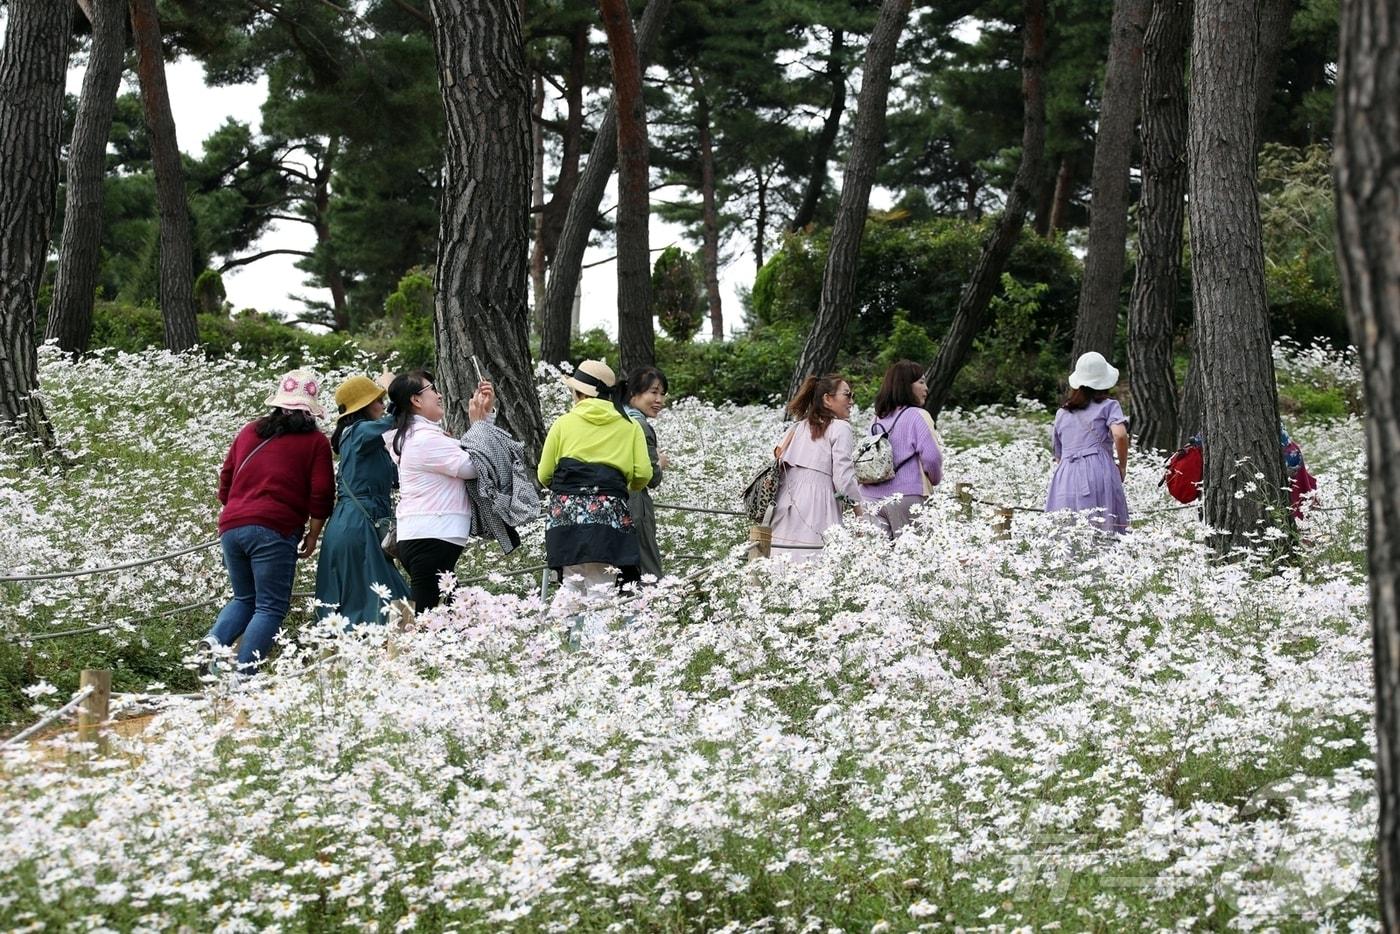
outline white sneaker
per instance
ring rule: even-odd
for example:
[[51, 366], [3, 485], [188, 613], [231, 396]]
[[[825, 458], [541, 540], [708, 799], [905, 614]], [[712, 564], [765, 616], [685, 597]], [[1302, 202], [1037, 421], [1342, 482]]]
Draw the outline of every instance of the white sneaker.
[[201, 657], [200, 666], [201, 673], [216, 678], [220, 673], [220, 654], [223, 647], [211, 636], [206, 636], [197, 643], [197, 651]]

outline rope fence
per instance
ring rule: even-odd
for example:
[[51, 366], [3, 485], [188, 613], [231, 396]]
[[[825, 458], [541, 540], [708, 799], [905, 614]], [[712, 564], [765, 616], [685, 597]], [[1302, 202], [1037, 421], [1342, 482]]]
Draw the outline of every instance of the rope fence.
[[0, 749], [9, 748], [19, 744], [57, 720], [73, 711], [85, 700], [94, 693], [95, 688], [91, 685], [87, 685], [79, 690], [65, 705], [45, 715], [29, 727], [10, 737], [0, 744]]
[[[223, 598], [216, 597], [168, 609], [147, 616], [113, 621], [85, 627], [26, 635], [5, 640], [8, 644], [22, 645], [102, 632], [141, 624], [218, 604]], [[220, 542], [216, 539], [152, 557], [103, 567], [77, 569], [41, 574], [21, 574], [0, 576], [0, 583], [53, 580], [78, 577], [136, 568], [167, 561], [216, 546]], [[970, 517], [973, 503], [997, 510], [993, 525], [997, 538], [1010, 538], [1011, 515], [1016, 512], [1045, 513], [1044, 508], [994, 502], [973, 496], [971, 483], [957, 483], [954, 495], [963, 508], [964, 516]], [[457, 581], [461, 585], [473, 585], [488, 582], [495, 578], [531, 575], [548, 571], [549, 565], [537, 564], [522, 568], [489, 572]], [[655, 508], [689, 513], [747, 518], [746, 512], [685, 504], [655, 502]], [[1135, 522], [1149, 516], [1200, 508], [1198, 504], [1192, 503], [1138, 512], [1132, 517]], [[824, 549], [823, 545], [786, 544], [778, 545], [766, 542], [770, 548], [792, 551], [815, 551]], [[709, 557], [694, 555], [672, 555], [671, 561], [707, 561]], [[1345, 506], [1323, 507], [1315, 505], [1310, 511], [1322, 512], [1345, 511]], [[295, 591], [290, 596], [295, 599], [314, 597], [313, 591]], [[548, 589], [542, 579], [541, 595]], [[763, 549], [758, 554], [766, 556], [769, 549]]]
[[158, 563], [217, 546], [220, 540], [217, 539], [145, 559], [95, 568], [85, 568], [40, 574], [23, 574], [0, 576], [0, 583], [44, 581], [86, 576], [136, 568]]

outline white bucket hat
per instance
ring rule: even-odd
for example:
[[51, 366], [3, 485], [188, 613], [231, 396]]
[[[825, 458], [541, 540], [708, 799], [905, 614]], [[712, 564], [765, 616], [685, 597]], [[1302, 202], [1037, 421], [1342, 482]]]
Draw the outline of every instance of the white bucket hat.
[[281, 377], [275, 390], [265, 401], [266, 405], [283, 409], [304, 411], [318, 418], [324, 417], [326, 411], [317, 400], [320, 389], [320, 378], [314, 373], [308, 370], [293, 370]]
[[561, 381], [568, 387], [589, 397], [597, 397], [601, 389], [611, 390], [616, 384], [616, 374], [605, 362], [597, 360], [584, 360], [576, 367], [572, 376], [564, 377]]
[[1069, 386], [1074, 389], [1085, 387], [1096, 390], [1106, 390], [1115, 385], [1119, 377], [1119, 371], [1108, 363], [1101, 353], [1091, 351], [1080, 356], [1073, 371], [1068, 379]]

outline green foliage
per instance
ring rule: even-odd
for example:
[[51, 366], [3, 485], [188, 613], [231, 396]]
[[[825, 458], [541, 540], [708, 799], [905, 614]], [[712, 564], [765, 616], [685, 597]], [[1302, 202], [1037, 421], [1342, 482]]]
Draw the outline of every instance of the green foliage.
[[432, 369], [435, 365], [434, 308], [434, 291], [431, 271], [422, 266], [415, 266], [400, 278], [397, 289], [389, 295], [384, 304], [384, 316], [370, 323], [366, 331], [370, 341], [396, 353], [399, 366], [403, 369]]
[[[837, 364], [859, 387], [878, 378], [890, 361], [905, 358], [928, 364], [936, 351], [935, 337], [946, 332], [978, 255], [988, 224], [943, 217], [912, 218], [905, 210], [871, 216], [862, 241], [856, 284], [856, 312], [843, 342], [846, 355]], [[953, 404], [1010, 403], [1019, 395], [1050, 401], [1065, 367], [1077, 304], [1079, 264], [1062, 244], [1023, 231], [992, 305], [993, 322], [954, 387]], [[757, 276], [751, 297], [755, 326], [805, 332], [818, 304], [829, 231], [790, 235]], [[790, 367], [772, 378], [772, 392], [784, 391]]]
[[975, 341], [972, 358], [954, 381], [953, 397], [957, 404], [965, 405], [973, 401], [1011, 402], [1016, 395], [1048, 402], [1055, 396], [1065, 368], [1065, 355], [1049, 343], [1037, 347], [1026, 344], [1024, 336], [1041, 313], [1041, 303], [1050, 288], [1044, 283], [1021, 284], [1009, 272], [1001, 276], [1001, 291], [991, 302], [992, 323], [986, 332]]
[[1260, 213], [1266, 263], [1266, 284], [1271, 316], [1271, 330], [1275, 337], [1287, 335], [1305, 346], [1320, 338], [1340, 347], [1349, 343], [1348, 328], [1341, 302], [1340, 280], [1335, 258], [1336, 224], [1329, 150], [1320, 145], [1297, 148], [1267, 143], [1261, 150], [1259, 159]]
[[211, 269], [205, 269], [196, 279], [193, 286], [194, 296], [199, 311], [209, 314], [215, 314], [226, 311], [226, 300], [227, 296], [221, 275], [218, 271]]
[[652, 271], [652, 290], [653, 314], [657, 317], [663, 331], [673, 340], [682, 342], [692, 340], [703, 321], [704, 309], [704, 293], [700, 267], [696, 259], [679, 248], [673, 246], [665, 249], [657, 259]]
[[[316, 357], [335, 363], [347, 363], [358, 358], [359, 350], [352, 338], [337, 334], [317, 334], [301, 329], [249, 309], [234, 316], [201, 313], [197, 316], [201, 351], [212, 357], [235, 356], [253, 360], [280, 357], [301, 358], [308, 350]], [[160, 310], [150, 306], [101, 301], [94, 307], [94, 323], [91, 344], [93, 349], [108, 347], [128, 353], [164, 346], [164, 328]]]

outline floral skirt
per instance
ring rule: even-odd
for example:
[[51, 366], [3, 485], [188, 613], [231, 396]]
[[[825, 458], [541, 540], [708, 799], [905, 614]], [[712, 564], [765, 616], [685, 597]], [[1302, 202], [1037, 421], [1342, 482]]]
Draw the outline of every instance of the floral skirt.
[[545, 510], [547, 562], [551, 568], [594, 562], [625, 568], [637, 565], [640, 559], [639, 546], [627, 498], [604, 494], [550, 492]]

